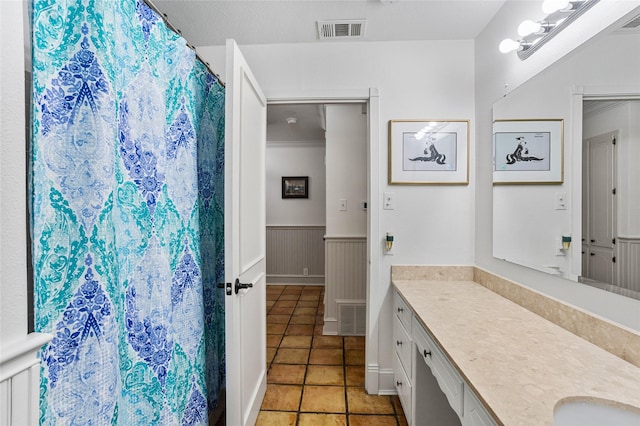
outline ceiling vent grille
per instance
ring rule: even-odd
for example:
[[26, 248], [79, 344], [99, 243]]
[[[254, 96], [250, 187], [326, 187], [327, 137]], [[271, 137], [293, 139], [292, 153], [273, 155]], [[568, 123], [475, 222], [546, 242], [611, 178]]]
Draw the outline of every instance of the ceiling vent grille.
[[637, 16], [625, 24], [622, 28], [628, 29], [632, 29], [636, 28], [640, 26], [640, 15]]
[[317, 21], [319, 39], [323, 40], [334, 39], [349, 39], [362, 38], [364, 35], [366, 20], [334, 20], [330, 21]]

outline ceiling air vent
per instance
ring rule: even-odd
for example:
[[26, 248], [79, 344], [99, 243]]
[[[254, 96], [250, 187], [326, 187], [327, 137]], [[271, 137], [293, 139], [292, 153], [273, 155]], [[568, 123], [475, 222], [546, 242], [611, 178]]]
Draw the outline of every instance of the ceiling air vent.
[[631, 29], [636, 28], [640, 26], [640, 15], [637, 16], [625, 24], [622, 28]]
[[330, 21], [317, 21], [319, 38], [322, 40], [327, 39], [349, 39], [360, 38], [364, 36], [364, 33], [366, 20], [334, 20]]

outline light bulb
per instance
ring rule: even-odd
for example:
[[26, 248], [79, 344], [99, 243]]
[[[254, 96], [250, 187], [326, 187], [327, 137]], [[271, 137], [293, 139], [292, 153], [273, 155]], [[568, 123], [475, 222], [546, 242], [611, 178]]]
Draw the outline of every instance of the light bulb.
[[569, 0], [545, 0], [542, 5], [542, 9], [545, 14], [551, 14], [559, 10], [565, 9], [569, 6], [570, 2]]
[[542, 23], [536, 22], [529, 20], [525, 20], [519, 25], [518, 30], [518, 34], [522, 37], [528, 36], [528, 35], [540, 32], [542, 28]]
[[500, 43], [499, 48], [500, 52], [504, 53], [508, 53], [512, 51], [520, 49], [520, 43], [516, 41], [509, 39], [505, 39]]

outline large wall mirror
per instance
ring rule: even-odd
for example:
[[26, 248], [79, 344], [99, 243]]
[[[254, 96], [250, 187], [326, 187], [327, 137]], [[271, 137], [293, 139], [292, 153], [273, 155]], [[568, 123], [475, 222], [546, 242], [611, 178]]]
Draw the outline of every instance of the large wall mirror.
[[[588, 42], [572, 54], [553, 65], [494, 104], [493, 256], [497, 258], [632, 297], [640, 299], [640, 135], [640, 28], [622, 28]], [[505, 178], [505, 164], [522, 161], [519, 170]], [[549, 178], [549, 170], [560, 155], [560, 177]], [[543, 165], [542, 157], [547, 157], [552, 160]]]

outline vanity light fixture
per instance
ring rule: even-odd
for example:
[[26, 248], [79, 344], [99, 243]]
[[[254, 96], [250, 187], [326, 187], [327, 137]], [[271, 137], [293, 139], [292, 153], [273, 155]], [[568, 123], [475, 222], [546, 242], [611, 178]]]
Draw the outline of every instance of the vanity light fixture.
[[297, 124], [297, 118], [295, 117], [287, 117], [286, 120], [287, 124], [291, 125], [296, 124]]
[[507, 39], [503, 40], [499, 45], [499, 49], [502, 53], [506, 53], [516, 51], [519, 58], [523, 60], [527, 58], [537, 50], [599, 1], [600, 0], [581, 0], [577, 1], [559, 0], [545, 0], [542, 6], [543, 12], [548, 15], [540, 21], [525, 20], [518, 28], [518, 33], [521, 38], [517, 40]]
[[571, 240], [571, 235], [565, 234], [566, 235], [562, 235], [562, 249], [564, 250], [568, 250], [570, 247], [572, 239]]

